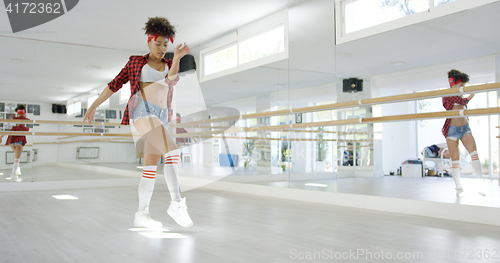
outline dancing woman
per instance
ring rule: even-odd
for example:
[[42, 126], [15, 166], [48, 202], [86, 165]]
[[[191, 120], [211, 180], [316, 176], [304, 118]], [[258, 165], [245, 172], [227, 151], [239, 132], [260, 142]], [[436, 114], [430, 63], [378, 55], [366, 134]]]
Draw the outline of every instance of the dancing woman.
[[[460, 140], [471, 156], [472, 164], [474, 170], [477, 178], [482, 178], [481, 166], [476, 149], [476, 143], [471, 131], [467, 117], [461, 118], [447, 118], [441, 132], [447, 140], [447, 144], [452, 162], [452, 176], [456, 185], [456, 192], [457, 198], [464, 191], [460, 183], [460, 163], [459, 159], [460, 155], [459, 150], [459, 140]], [[470, 100], [474, 97], [474, 93], [465, 98], [459, 96], [443, 97], [442, 99], [443, 105], [446, 110], [461, 110], [465, 109]], [[469, 81], [469, 76], [466, 74], [454, 69], [448, 72], [448, 79], [451, 88], [463, 88]]]
[[137, 131], [142, 135], [141, 144], [136, 144], [144, 154], [144, 161], [143, 172], [138, 191], [139, 195], [139, 206], [135, 216], [134, 227], [161, 227], [162, 223], [151, 219], [149, 212], [149, 205], [154, 188], [157, 165], [162, 155], [165, 154], [164, 174], [171, 197], [170, 205], [167, 212], [178, 224], [184, 227], [192, 227], [193, 223], [187, 212], [186, 198], [181, 198], [178, 180], [178, 168], [180, 156], [180, 151], [171, 135], [166, 128], [171, 118], [171, 102], [173, 95], [173, 89], [179, 79], [178, 71], [180, 59], [191, 51], [185, 43], [178, 45], [175, 49], [173, 59], [165, 59], [164, 56], [169, 42], [173, 43], [176, 31], [167, 19], [162, 17], [155, 17], [148, 20], [144, 29], [148, 37], [147, 41], [150, 52], [143, 56], [131, 56], [128, 62], [118, 75], [108, 85], [96, 100], [89, 108], [83, 119], [91, 122], [98, 106], [120, 89], [122, 85], [130, 81], [131, 95], [123, 117], [122, 124], [131, 124], [132, 131]]

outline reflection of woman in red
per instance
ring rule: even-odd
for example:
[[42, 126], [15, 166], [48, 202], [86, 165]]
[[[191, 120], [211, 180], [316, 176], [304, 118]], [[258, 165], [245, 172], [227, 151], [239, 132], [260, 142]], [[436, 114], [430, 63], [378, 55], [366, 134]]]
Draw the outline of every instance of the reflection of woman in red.
[[[23, 148], [23, 146], [27, 143], [26, 136], [9, 135], [5, 145], [10, 145], [14, 153], [14, 160], [12, 172], [11, 177], [5, 179], [10, 180], [15, 180], [19, 183], [22, 179], [18, 176], [22, 174], [19, 167], [19, 163]], [[25, 116], [25, 105], [19, 105], [16, 109], [18, 116], [13, 119], [24, 119], [29, 120]], [[11, 131], [29, 131], [29, 128], [22, 124], [19, 124], [13, 127], [12, 127]], [[0, 142], [4, 136], [3, 135], [0, 138]]]
[[[452, 161], [452, 176], [456, 185], [456, 195], [459, 196], [463, 191], [460, 181], [459, 140], [461, 141], [471, 156], [472, 166], [475, 172], [477, 178], [481, 178], [482, 174], [481, 170], [481, 166], [476, 149], [476, 143], [474, 138], [472, 135], [467, 118], [463, 117], [463, 118], [447, 118], [442, 130], [442, 134], [445, 136]], [[465, 109], [468, 103], [474, 96], [474, 93], [465, 98], [460, 96], [442, 97], [443, 105], [446, 110], [461, 110]], [[449, 83], [451, 88], [463, 88], [468, 81], [469, 83], [469, 76], [466, 74], [454, 69], [448, 72]]]

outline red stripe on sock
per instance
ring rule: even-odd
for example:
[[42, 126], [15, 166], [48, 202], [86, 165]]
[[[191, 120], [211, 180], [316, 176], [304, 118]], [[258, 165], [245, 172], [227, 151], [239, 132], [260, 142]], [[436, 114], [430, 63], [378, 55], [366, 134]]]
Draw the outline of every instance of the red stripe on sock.
[[154, 175], [153, 177], [148, 177], [150, 176], [143, 175], [142, 177], [150, 179], [155, 179]]
[[164, 164], [178, 164], [180, 163], [174, 162], [167, 162]]
[[156, 173], [143, 173], [143, 175], [155, 176]]
[[166, 156], [166, 158], [173, 157], [180, 157], [180, 155], [170, 155]]

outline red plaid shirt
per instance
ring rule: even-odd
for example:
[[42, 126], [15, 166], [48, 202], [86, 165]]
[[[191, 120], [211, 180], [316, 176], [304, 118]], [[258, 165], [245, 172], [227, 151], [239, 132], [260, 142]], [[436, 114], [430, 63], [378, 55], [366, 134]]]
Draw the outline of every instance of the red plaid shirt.
[[[149, 54], [142, 56], [131, 56], [128, 63], [126, 65], [121, 71], [108, 85], [109, 89], [113, 92], [117, 92], [124, 84], [130, 81], [131, 92], [131, 96], [125, 110], [121, 124], [129, 125], [130, 118], [129, 105], [134, 109], [139, 101], [131, 98], [139, 91], [139, 79], [141, 72], [142, 67], [146, 64], [149, 56]], [[177, 83], [179, 79], [178, 74], [176, 80], [170, 81], [167, 76], [164, 82], [168, 85], [169, 89], [167, 96], [168, 118], [169, 123], [171, 119], [171, 103], [173, 96], [173, 88]], [[165, 62], [170, 70], [172, 64], [172, 60], [168, 59], [162, 58], [163, 62]]]
[[[460, 96], [452, 96], [450, 97], [443, 97], [442, 99], [443, 105], [446, 110], [452, 110], [454, 104], [458, 104], [466, 107], [469, 101], [467, 98], [463, 98]], [[447, 138], [448, 132], [450, 125], [451, 119], [447, 118], [444, 125], [442, 129], [442, 134], [443, 134], [445, 138]]]
[[[8, 145], [12, 143], [22, 142], [22, 144], [24, 147], [27, 142], [26, 137], [27, 136], [13, 135], [9, 135], [6, 142], [6, 145]], [[10, 131], [29, 131], [29, 128], [27, 127], [23, 124], [19, 124], [17, 125], [12, 127]], [[29, 120], [29, 119], [22, 115], [15, 117], [12, 118], [15, 119], [20, 119]]]

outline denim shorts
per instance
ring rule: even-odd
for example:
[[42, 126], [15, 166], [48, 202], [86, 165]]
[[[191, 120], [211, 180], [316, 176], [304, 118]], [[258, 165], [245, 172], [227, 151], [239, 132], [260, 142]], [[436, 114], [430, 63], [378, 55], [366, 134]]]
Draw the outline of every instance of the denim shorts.
[[14, 143], [9, 143], [9, 145], [21, 145], [22, 147], [23, 143], [24, 142], [16, 142]]
[[141, 118], [153, 117], [157, 117], [162, 123], [165, 127], [168, 127], [168, 109], [164, 109], [157, 105], [150, 102], [148, 102], [142, 99], [141, 98], [135, 109], [132, 115], [132, 119], [135, 120]]
[[470, 133], [471, 131], [471, 130], [468, 123], [466, 125], [458, 127], [450, 125], [448, 132], [448, 137], [446, 138], [453, 140], [458, 141], [456, 140], [462, 139], [462, 138], [466, 133]]

